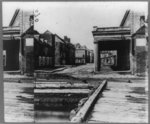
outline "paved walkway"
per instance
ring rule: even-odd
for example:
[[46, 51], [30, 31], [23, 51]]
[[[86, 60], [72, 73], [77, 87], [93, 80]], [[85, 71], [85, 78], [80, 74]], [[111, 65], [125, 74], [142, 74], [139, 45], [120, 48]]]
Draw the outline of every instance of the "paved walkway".
[[34, 122], [34, 100], [33, 89], [34, 85], [33, 82], [29, 83], [24, 83], [8, 82], [4, 82], [4, 115], [5, 122]]
[[108, 82], [107, 90], [104, 91], [101, 98], [99, 98], [92, 111], [90, 116], [89, 117], [88, 122], [93, 123], [110, 123], [108, 122], [115, 123], [129, 123], [127, 122], [134, 123], [148, 123], [148, 93], [149, 92], [145, 91], [145, 87], [147, 87], [147, 81], [143, 80], [135, 80], [131, 82], [133, 83], [119, 82]]

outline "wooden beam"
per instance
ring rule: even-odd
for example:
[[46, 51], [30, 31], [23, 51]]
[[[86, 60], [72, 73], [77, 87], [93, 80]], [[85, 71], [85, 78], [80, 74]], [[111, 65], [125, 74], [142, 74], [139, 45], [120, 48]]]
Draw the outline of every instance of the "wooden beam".
[[87, 89], [34, 89], [34, 93], [37, 94], [86, 94], [90, 93], [91, 90]]
[[49, 83], [43, 84], [39, 83], [41, 84], [38, 83], [38, 85], [37, 83], [35, 87], [39, 89], [46, 88], [50, 88], [48, 89], [52, 88], [56, 88], [54, 89], [58, 88], [56, 89], [62, 88], [66, 88], [70, 89], [68, 88], [73, 89], [71, 88], [78, 89], [88, 89], [90, 86], [87, 84], [85, 84], [81, 83], [83, 84], [79, 83], [69, 84], [70, 83], [65, 84], [67, 83], [63, 84], [64, 83], [55, 84], [57, 83], [53, 84]]
[[90, 108], [92, 108], [94, 104], [95, 103], [97, 98], [98, 98], [98, 96], [103, 90], [107, 85], [107, 81], [105, 79], [95, 91], [89, 98], [77, 113], [76, 116], [71, 119], [71, 122], [76, 123], [83, 122], [85, 120], [85, 116], [86, 118], [88, 111], [89, 113]]

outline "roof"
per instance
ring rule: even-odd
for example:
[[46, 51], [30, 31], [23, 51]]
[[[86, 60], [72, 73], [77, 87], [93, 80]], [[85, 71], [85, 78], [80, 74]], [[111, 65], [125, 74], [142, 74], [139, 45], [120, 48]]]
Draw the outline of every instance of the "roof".
[[32, 26], [30, 27], [30, 28], [25, 31], [22, 35], [23, 36], [27, 34], [35, 35], [40, 33], [32, 28], [34, 27]]
[[10, 22], [9, 26], [12, 26], [14, 23], [20, 10], [21, 9], [16, 9], [16, 10]]
[[52, 33], [48, 30], [47, 29], [44, 33], [40, 34], [40, 38], [44, 38], [46, 36], [50, 36], [54, 34]]
[[117, 34], [122, 35], [130, 34], [131, 31], [129, 27], [105, 27], [101, 28], [97, 27], [93, 32], [92, 30], [93, 36], [98, 35], [119, 35]]
[[20, 34], [20, 28], [18, 27], [3, 27], [3, 35], [11, 35]]
[[146, 35], [147, 27], [144, 25], [138, 29], [132, 36], [134, 37], [136, 35]]
[[65, 43], [64, 40], [65, 39], [63, 39], [59, 36], [56, 34], [53, 35], [60, 39], [63, 43]]
[[42, 34], [54, 34], [48, 30], [47, 30]]
[[13, 37], [13, 39], [17, 39], [20, 38], [20, 28], [18, 27], [3, 27], [3, 40], [11, 40]]
[[127, 10], [125, 13], [120, 25], [121, 26], [123, 26], [130, 12], [130, 10]]

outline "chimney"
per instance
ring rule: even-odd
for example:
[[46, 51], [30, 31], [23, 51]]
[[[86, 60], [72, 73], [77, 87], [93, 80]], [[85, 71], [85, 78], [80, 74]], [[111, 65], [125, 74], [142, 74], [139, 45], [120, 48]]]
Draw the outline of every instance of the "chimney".
[[93, 31], [96, 31], [98, 27], [97, 26], [93, 26]]
[[145, 16], [140, 16], [140, 27], [142, 27], [145, 23]]
[[69, 38], [66, 36], [64, 36], [64, 40], [66, 43], [70, 43], [70, 38]]

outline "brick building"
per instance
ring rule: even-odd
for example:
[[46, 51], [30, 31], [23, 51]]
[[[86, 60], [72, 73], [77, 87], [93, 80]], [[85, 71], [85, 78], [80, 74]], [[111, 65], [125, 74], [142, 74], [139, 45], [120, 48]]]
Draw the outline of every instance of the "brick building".
[[55, 58], [55, 43], [53, 34], [49, 31], [48, 30], [46, 31], [42, 34], [40, 34], [40, 37], [39, 35], [41, 41], [42, 41], [43, 44], [45, 44], [45, 47], [46, 45], [48, 50], [45, 49], [44, 51], [46, 52], [47, 50], [47, 56], [46, 54], [47, 58], [48, 56], [49, 62], [50, 67], [54, 67], [55, 65], [55, 60], [54, 62]]
[[74, 65], [75, 63], [75, 46], [71, 43], [70, 38], [69, 38], [66, 36], [64, 36], [65, 47], [66, 57], [66, 65]]
[[[101, 71], [101, 60], [100, 55], [102, 52], [103, 51], [116, 51], [117, 55], [116, 54], [117, 59], [116, 64], [117, 62], [117, 65], [112, 67], [112, 70], [117, 71], [127, 71], [133, 73], [131, 74], [135, 74], [140, 73], [138, 74], [144, 73], [146, 69], [142, 69], [145, 68], [146, 68], [147, 59], [146, 58], [147, 50], [146, 45], [148, 40], [148, 36], [146, 32], [147, 27], [145, 25], [145, 19], [144, 21], [145, 16], [144, 13], [127, 10], [123, 18], [119, 27], [106, 27], [100, 28], [95, 26], [92, 32], [93, 33], [95, 48], [95, 55], [94, 59], [95, 65], [95, 71]], [[142, 58], [141, 56], [142, 54]]]
[[22, 66], [22, 48], [21, 50], [22, 43], [21, 45], [22, 40], [21, 36], [26, 30], [30, 28], [32, 24], [31, 22], [32, 16], [33, 18], [33, 13], [30, 11], [25, 11], [18, 9], [17, 8], [12, 18], [8, 27], [3, 27], [3, 47], [4, 65], [4, 70], [9, 71], [20, 70]]
[[4, 71], [21, 71], [21, 73], [31, 73], [36, 69], [48, 67], [50, 67], [52, 66], [51, 57], [51, 48], [50, 43], [46, 41], [47, 40], [49, 40], [45, 38], [46, 32], [44, 36], [42, 36], [46, 39], [43, 41], [40, 37], [41, 35], [36, 31], [34, 29], [34, 21], [33, 14], [34, 13], [25, 11], [18, 9], [17, 9], [14, 14], [12, 19], [8, 27], [3, 27], [3, 59]]
[[66, 58], [65, 45], [64, 40], [56, 34], [54, 34], [55, 48], [55, 66], [66, 65]]
[[148, 43], [147, 45], [148, 39], [148, 28], [145, 13], [141, 12], [137, 12], [129, 10], [127, 10], [121, 22], [120, 26], [123, 27], [130, 27], [131, 31], [132, 48], [132, 53], [131, 60], [132, 58], [131, 65], [132, 63], [131, 68], [133, 73], [140, 75], [145, 75], [146, 70], [148, 65], [148, 54], [147, 56], [148, 50]]
[[54, 66], [69, 65], [74, 65], [75, 61], [75, 48], [73, 44], [71, 43], [70, 38], [69, 38], [66, 36], [65, 35], [63, 40], [60, 36], [59, 36], [56, 34], [54, 34], [47, 30], [47, 31], [42, 34], [40, 34], [40, 40], [49, 44], [50, 48], [49, 50], [50, 62], [53, 68]]

